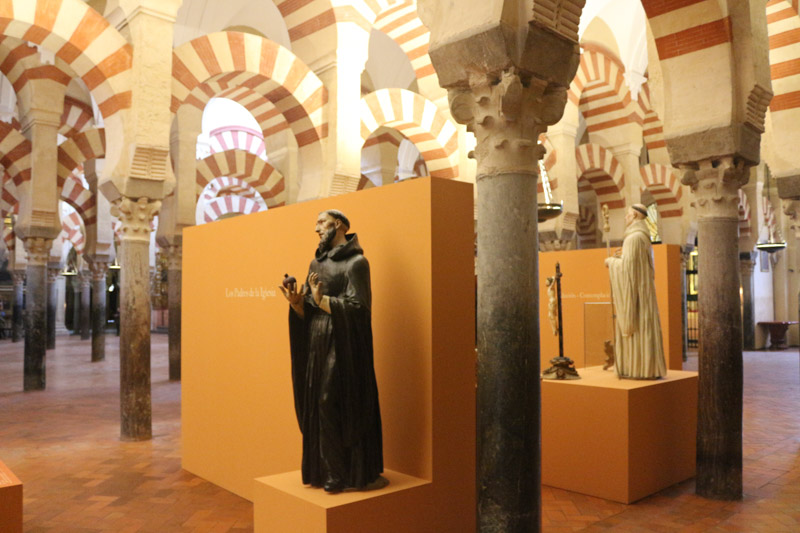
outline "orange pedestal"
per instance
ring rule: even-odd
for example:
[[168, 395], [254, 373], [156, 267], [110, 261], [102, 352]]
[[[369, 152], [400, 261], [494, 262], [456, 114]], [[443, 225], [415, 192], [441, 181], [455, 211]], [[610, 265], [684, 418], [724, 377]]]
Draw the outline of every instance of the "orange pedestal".
[[[391, 483], [383, 489], [365, 492], [350, 492], [331, 496], [320, 490], [304, 487], [300, 482], [300, 472], [296, 471], [257, 479], [255, 494], [255, 531], [278, 533], [380, 533], [438, 532], [433, 513], [433, 487], [429, 481], [390, 471], [385, 472], [384, 477]], [[458, 531], [455, 529], [444, 529], [448, 531]]]
[[542, 484], [625, 503], [630, 503], [694, 476], [695, 467], [697, 404], [697, 372], [669, 370], [665, 378], [655, 381], [619, 380], [612, 371], [603, 371], [600, 366], [580, 369], [582, 380], [566, 381], [544, 380], [542, 384]]
[[[294, 411], [288, 343], [288, 304], [276, 288], [287, 272], [303, 280], [319, 240], [313, 228], [319, 211], [334, 208], [346, 213], [371, 265], [374, 352], [383, 427], [385, 469], [420, 481], [392, 484], [384, 492], [359, 495], [358, 512], [367, 519], [373, 513], [388, 513], [387, 502], [402, 502], [401, 512], [423, 518], [435, 532], [470, 533], [475, 528], [475, 441], [474, 258], [472, 188], [469, 184], [437, 179], [420, 179], [229, 219], [184, 230], [183, 277], [182, 467], [256, 503], [256, 516], [276, 521], [259, 530], [271, 533], [301, 529], [281, 529], [279, 524], [312, 519], [315, 497], [334, 504], [325, 512], [330, 520], [351, 508], [351, 494], [329, 495], [300, 486], [301, 437]], [[286, 484], [273, 481], [255, 483], [253, 479], [287, 473]], [[351, 531], [359, 531], [360, 522], [350, 522]], [[425, 510], [429, 506], [436, 509], [435, 517]], [[416, 495], [427, 490], [425, 499]], [[425, 531], [416, 527], [404, 531]]]
[[0, 460], [0, 530], [4, 533], [22, 533], [23, 529], [23, 486], [21, 482], [5, 464]]

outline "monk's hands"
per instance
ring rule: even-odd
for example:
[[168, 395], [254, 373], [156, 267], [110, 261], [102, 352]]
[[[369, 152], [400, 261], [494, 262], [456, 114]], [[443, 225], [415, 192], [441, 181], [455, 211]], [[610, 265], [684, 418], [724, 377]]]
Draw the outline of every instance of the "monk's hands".
[[315, 272], [312, 272], [309, 276], [309, 285], [311, 289], [311, 294], [314, 301], [318, 306], [322, 303], [323, 296], [322, 292], [323, 284], [319, 279], [319, 275]]
[[299, 292], [297, 289], [297, 283], [290, 283], [288, 287], [284, 287], [282, 283], [279, 288], [291, 306], [299, 316], [303, 317], [303, 300], [307, 292], [307, 286], [304, 284]]

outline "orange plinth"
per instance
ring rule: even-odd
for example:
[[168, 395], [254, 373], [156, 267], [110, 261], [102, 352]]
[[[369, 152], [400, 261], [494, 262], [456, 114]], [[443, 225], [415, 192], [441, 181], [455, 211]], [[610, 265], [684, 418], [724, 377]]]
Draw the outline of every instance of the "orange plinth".
[[23, 529], [23, 486], [21, 482], [7, 466], [0, 460], [0, 530], [4, 533], [22, 533]]
[[619, 380], [612, 371], [603, 371], [601, 366], [579, 369], [582, 379], [571, 381], [543, 380], [542, 385], [542, 484], [625, 503], [630, 503], [694, 476], [695, 468], [697, 406], [697, 372], [669, 370], [667, 376], [659, 380]]
[[[307, 531], [428, 531], [461, 533], [475, 531], [475, 443], [474, 258], [472, 188], [469, 184], [437, 179], [420, 179], [316, 201], [301, 203], [184, 230], [183, 287], [182, 465], [185, 469], [255, 502], [257, 531], [273, 533]], [[288, 305], [277, 288], [285, 272], [303, 280], [319, 240], [313, 229], [319, 211], [332, 208], [346, 212], [370, 262], [372, 280], [374, 353], [383, 425], [384, 461], [391, 484], [381, 491], [332, 495], [300, 485], [301, 438], [293, 407], [288, 340]], [[397, 518], [397, 529], [369, 529], [370, 516], [391, 516], [392, 507], [415, 520]], [[309, 523], [312, 530], [280, 525]], [[350, 529], [335, 529], [336, 520], [344, 520]]]

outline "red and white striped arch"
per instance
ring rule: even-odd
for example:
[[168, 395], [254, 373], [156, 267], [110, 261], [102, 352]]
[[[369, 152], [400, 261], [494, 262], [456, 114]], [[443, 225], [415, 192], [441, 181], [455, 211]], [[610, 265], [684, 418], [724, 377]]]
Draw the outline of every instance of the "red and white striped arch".
[[740, 237], [745, 237], [751, 235], [751, 211], [748, 198], [744, 190], [740, 188], [738, 191], [738, 219], [739, 233]]
[[73, 173], [79, 172], [84, 162], [105, 157], [105, 129], [91, 128], [72, 137], [60, 145], [58, 149], [57, 186], [60, 192], [60, 198], [74, 208], [88, 225], [95, 224], [97, 217], [96, 197], [83, 184], [81, 180]]
[[251, 153], [263, 159], [266, 159], [266, 149], [262, 133], [240, 126], [226, 126], [209, 131], [211, 153], [217, 153], [229, 150], [240, 150]]
[[132, 62], [132, 47], [116, 29], [98, 13], [81, 0], [0, 0], [0, 34], [37, 44], [51, 51], [68, 65], [83, 81], [93, 96], [104, 118], [108, 118], [120, 110], [131, 106], [130, 73]]
[[286, 49], [269, 40], [255, 35], [236, 32], [219, 32], [203, 36], [186, 43], [175, 49], [173, 54], [172, 107], [173, 113], [184, 103], [202, 110], [210, 98], [217, 95], [206, 83], [224, 81], [228, 87], [243, 86], [263, 95], [279, 109], [291, 127], [300, 148], [319, 141], [327, 136], [327, 123], [324, 116], [324, 108], [327, 101], [327, 91], [317, 76], [299, 59]]
[[31, 173], [31, 143], [19, 132], [4, 122], [0, 122], [0, 163], [5, 167], [6, 173], [3, 183], [2, 201], [0, 201], [0, 207], [3, 216], [18, 208], [20, 189], [24, 183], [30, 181]]
[[69, 241], [73, 246], [77, 254], [82, 254], [84, 250], [86, 241], [85, 236], [85, 230], [81, 218], [77, 212], [73, 212], [61, 218], [62, 228], [66, 235], [66, 241]]
[[205, 83], [218, 97], [231, 99], [246, 108], [253, 116], [258, 123], [264, 139], [288, 129], [289, 124], [281, 112], [266, 98], [248, 87], [240, 86], [231, 87], [219, 81]]
[[683, 209], [680, 203], [682, 192], [680, 178], [673, 168], [659, 164], [650, 164], [640, 168], [640, 174], [645, 188], [651, 193], [657, 204], [659, 215], [663, 218], [668, 218], [681, 217], [683, 213]]
[[227, 195], [219, 197], [213, 198], [206, 203], [203, 213], [203, 220], [205, 223], [212, 222], [224, 215], [235, 213], [243, 214], [244, 215], [258, 212], [262, 210], [261, 206], [253, 199], [234, 195]]
[[16, 236], [12, 226], [4, 226], [3, 231], [3, 238], [6, 248], [9, 252], [15, 250]]
[[286, 24], [293, 50], [311, 53], [318, 53], [319, 43], [329, 43], [332, 47], [336, 43], [338, 32], [338, 22], [343, 21], [354, 23], [369, 31], [377, 15], [393, 4], [397, 0], [353, 0], [346, 2], [335, 0], [274, 0]]
[[632, 122], [642, 123], [641, 111], [638, 105], [634, 105], [624, 75], [624, 67], [620, 60], [607, 51], [598, 46], [586, 44], [584, 48], [578, 69], [568, 91], [568, 103], [578, 108], [587, 122], [587, 131], [591, 134]]
[[641, 0], [655, 39], [655, 43], [659, 58], [662, 62], [669, 59], [722, 44], [731, 42], [731, 20], [727, 13], [722, 10], [721, 3], [717, 0]]
[[458, 136], [456, 126], [433, 103], [417, 93], [401, 89], [382, 89], [369, 94], [362, 98], [360, 107], [362, 140], [366, 142], [370, 135], [381, 126], [392, 128], [400, 132], [416, 146], [424, 160], [432, 177], [453, 178], [458, 176]]
[[580, 204], [578, 220], [576, 224], [576, 232], [578, 236], [579, 249], [591, 248], [597, 246], [597, 223], [596, 208]]
[[575, 152], [577, 167], [577, 180], [584, 179], [589, 183], [596, 194], [599, 204], [607, 204], [610, 210], [623, 209], [626, 205], [623, 193], [625, 185], [624, 173], [621, 165], [610, 151], [599, 145], [588, 142], [577, 147]]
[[16, 94], [20, 93], [31, 79], [47, 79], [64, 86], [68, 85], [73, 75], [68, 72], [69, 68], [63, 60], [56, 58], [55, 64], [44, 64], [41, 60], [37, 49], [21, 39], [8, 36], [0, 36], [0, 70], [10, 82]]
[[196, 191], [198, 198], [205, 187], [214, 179], [226, 176], [240, 179], [254, 189], [263, 199], [268, 208], [283, 206], [286, 202], [286, 190], [284, 176], [267, 162], [251, 153], [240, 150], [226, 150], [228, 151], [213, 154], [197, 162], [196, 181]]
[[658, 150], [666, 150], [666, 141], [661, 120], [653, 108], [650, 96], [650, 85], [648, 80], [641, 87], [638, 96], [639, 104], [643, 118], [643, 136], [646, 148], [649, 152], [653, 153]]
[[410, 0], [404, 0], [379, 13], [374, 23], [374, 28], [386, 34], [397, 43], [409, 59], [416, 76], [421, 94], [427, 94], [432, 90], [439, 90], [438, 78], [429, 55], [430, 31], [420, 20], [415, 3]]
[[769, 106], [772, 113], [794, 109], [800, 107], [800, 17], [798, 17], [798, 0], [771, 0], [766, 4], [769, 41], [769, 52], [772, 86], [774, 96]]
[[68, 138], [74, 137], [83, 131], [94, 126], [94, 120], [93, 111], [91, 105], [74, 98], [67, 96], [64, 102], [64, 110], [61, 119], [61, 124], [59, 133]]

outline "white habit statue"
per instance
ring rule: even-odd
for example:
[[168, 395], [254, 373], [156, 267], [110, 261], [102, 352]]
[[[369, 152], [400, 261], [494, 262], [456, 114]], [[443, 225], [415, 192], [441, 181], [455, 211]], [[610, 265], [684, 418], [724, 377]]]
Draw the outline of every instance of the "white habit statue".
[[647, 210], [642, 204], [634, 204], [625, 216], [626, 228], [621, 254], [617, 252], [614, 257], [606, 258], [605, 263], [609, 270], [613, 300], [616, 312], [615, 345], [616, 368], [619, 378], [640, 379], [656, 379], [666, 375], [666, 369], [654, 279], [653, 256], [649, 230], [645, 221]]

